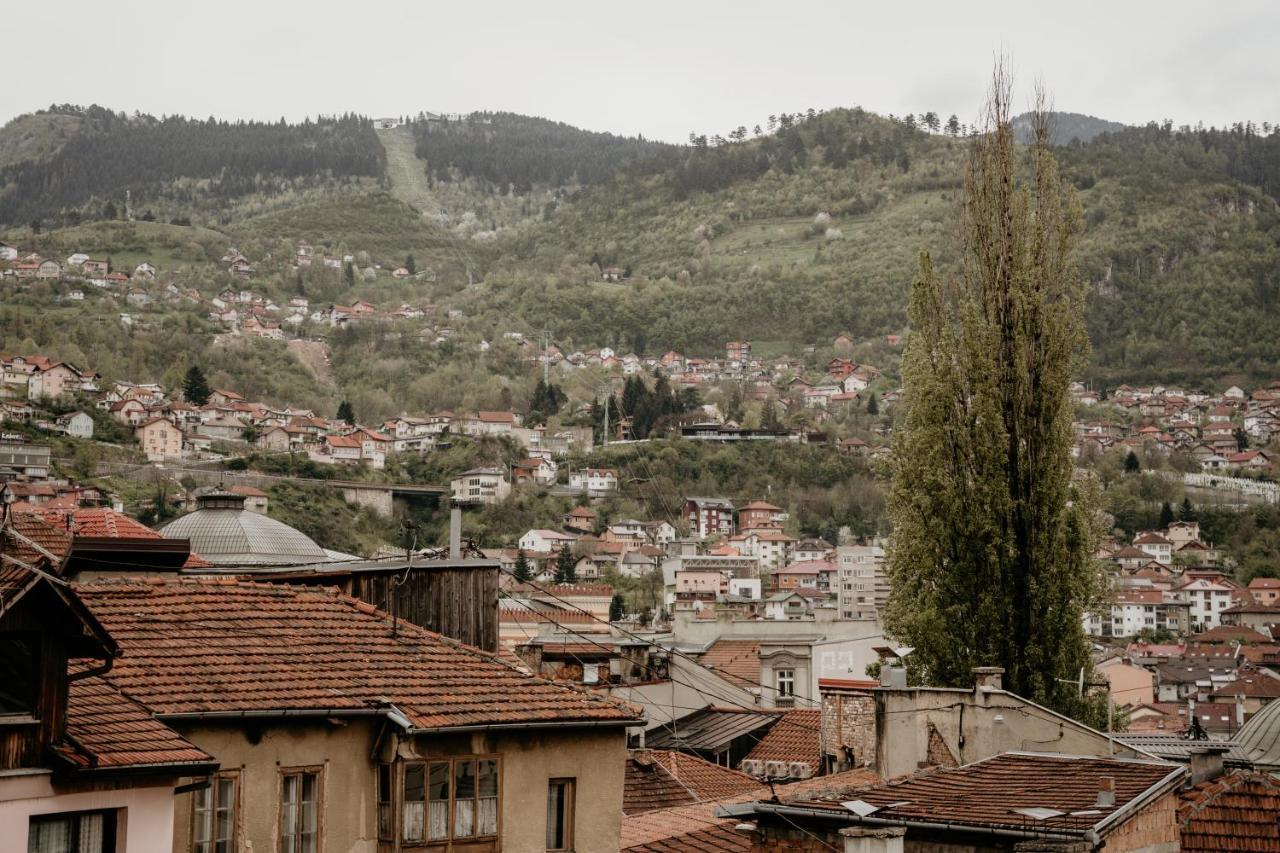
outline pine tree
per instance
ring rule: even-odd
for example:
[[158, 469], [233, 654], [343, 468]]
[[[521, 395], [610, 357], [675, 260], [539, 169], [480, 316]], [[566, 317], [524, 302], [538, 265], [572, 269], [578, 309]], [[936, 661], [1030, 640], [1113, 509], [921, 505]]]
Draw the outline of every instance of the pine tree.
[[1161, 507], [1159, 519], [1159, 529], [1166, 529], [1174, 522], [1175, 518], [1174, 510], [1169, 502], [1165, 500]]
[[1188, 497], [1184, 495], [1184, 499], [1179, 510], [1179, 521], [1192, 522], [1197, 520], [1197, 515]]
[[349, 288], [355, 286], [355, 280], [354, 265], [350, 262], [344, 263], [344, 283]]
[[1130, 450], [1127, 455], [1124, 462], [1124, 469], [1126, 473], [1138, 473], [1141, 469], [1141, 463], [1134, 451]]
[[416, 273], [416, 262], [414, 257], [412, 254], [408, 254], [405, 260], [404, 267], [411, 275]]
[[352, 405], [349, 401], [343, 400], [340, 404], [335, 415], [335, 419], [351, 424], [355, 424], [355, 417]]
[[1068, 258], [1081, 216], [1073, 188], [1060, 182], [1048, 141], [1046, 115], [1040, 110], [1029, 170], [1021, 167], [1009, 115], [1010, 93], [1007, 75], [998, 67], [988, 105], [988, 132], [972, 141], [960, 210], [962, 242], [958, 272], [945, 278], [936, 273], [926, 252], [909, 302], [910, 333], [902, 368], [904, 394], [894, 444], [894, 474], [888, 500], [893, 529], [888, 568], [892, 591], [885, 613], [885, 632], [915, 650], [909, 661], [915, 678], [937, 686], [971, 685], [974, 666], [1002, 665], [1006, 689], [1067, 713], [1097, 721], [1098, 702], [1066, 683], [1093, 669], [1081, 618], [1099, 595], [1102, 576], [1092, 556], [1098, 535], [1094, 521], [1095, 489], [1073, 481], [1070, 380], [1086, 358], [1083, 312], [1084, 289]]
[[565, 547], [559, 551], [556, 561], [555, 579], [557, 583], [568, 584], [576, 583], [576, 560], [571, 548]]
[[609, 610], [609, 622], [615, 622], [619, 621], [625, 616], [625, 604], [622, 594], [615, 592], [612, 597]]
[[873, 391], [868, 397], [866, 409], [867, 413], [872, 416], [878, 416], [879, 412], [879, 406], [876, 396]]
[[206, 404], [211, 394], [211, 390], [203, 372], [198, 365], [193, 365], [188, 369], [183, 382], [183, 396], [186, 401], [195, 406], [202, 406]]
[[525, 583], [529, 581], [531, 577], [531, 572], [529, 562], [523, 549], [519, 549], [516, 558], [513, 569], [513, 573], [515, 580], [521, 583]]

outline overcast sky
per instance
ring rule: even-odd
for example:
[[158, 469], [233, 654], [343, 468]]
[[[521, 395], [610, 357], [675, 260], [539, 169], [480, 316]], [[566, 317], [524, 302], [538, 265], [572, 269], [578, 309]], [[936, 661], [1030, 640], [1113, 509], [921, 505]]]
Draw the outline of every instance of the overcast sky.
[[682, 141], [691, 130], [712, 134], [764, 122], [769, 113], [857, 105], [883, 114], [934, 111], [970, 122], [976, 114], [995, 52], [1009, 53], [1024, 101], [1037, 77], [1047, 82], [1057, 108], [1132, 123], [1169, 117], [1177, 123], [1280, 120], [1280, 1], [1234, 0], [1214, 2], [1114, 0], [1049, 4], [944, 0], [929, 2], [646, 0], [631, 2], [364, 0], [360, 2], [268, 0], [198, 3], [169, 0], [43, 0], [13, 4], [5, 12], [5, 43], [6, 85], [0, 87], [0, 120], [57, 103], [99, 104], [120, 110], [205, 117], [274, 119], [352, 111], [374, 116], [430, 111], [506, 110], [558, 119], [587, 128]]

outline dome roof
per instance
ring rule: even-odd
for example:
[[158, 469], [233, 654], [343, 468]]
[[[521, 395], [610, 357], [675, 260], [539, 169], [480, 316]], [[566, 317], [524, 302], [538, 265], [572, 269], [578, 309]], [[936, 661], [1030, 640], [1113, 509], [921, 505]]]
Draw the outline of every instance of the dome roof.
[[190, 540], [192, 550], [216, 566], [286, 565], [329, 562], [334, 558], [309, 537], [288, 525], [259, 513], [243, 509], [243, 496], [217, 492], [201, 497], [197, 510], [177, 518], [160, 528], [167, 538], [185, 538]]

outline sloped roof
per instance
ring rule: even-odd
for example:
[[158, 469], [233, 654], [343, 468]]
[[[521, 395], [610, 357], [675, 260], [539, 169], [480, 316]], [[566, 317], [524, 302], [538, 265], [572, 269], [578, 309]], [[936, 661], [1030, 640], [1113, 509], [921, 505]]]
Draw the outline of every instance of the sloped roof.
[[700, 664], [739, 681], [758, 682], [760, 677], [759, 641], [749, 640], [717, 639], [699, 658]]
[[78, 585], [77, 592], [125, 651], [106, 678], [161, 716], [213, 712], [297, 711], [339, 715], [348, 711], [397, 707], [415, 729], [428, 730], [505, 723], [570, 722], [624, 724], [642, 716], [628, 705], [520, 673], [492, 655], [402, 621], [393, 628], [390, 617], [370, 605], [327, 588], [294, 587], [208, 579], [159, 580], [146, 579]]
[[1233, 738], [1257, 769], [1280, 769], [1280, 702], [1271, 702], [1252, 716]]
[[71, 743], [57, 749], [59, 755], [78, 769], [95, 769], [202, 764], [215, 763], [213, 758], [151, 715], [147, 709], [125, 696], [99, 676], [71, 682], [68, 689], [67, 730]]
[[815, 773], [822, 766], [820, 745], [821, 708], [795, 709], [785, 712], [775, 725], [760, 739], [748, 755], [746, 759], [759, 760], [777, 760], [791, 762], [808, 762]]
[[668, 724], [650, 731], [646, 736], [646, 743], [653, 749], [670, 749], [720, 751], [736, 739], [759, 731], [773, 724], [778, 718], [777, 712], [735, 710], [716, 708], [706, 708], [686, 715]]
[[1280, 811], [1280, 782], [1264, 775], [1237, 771], [1198, 785], [1182, 793], [1178, 810], [1178, 819], [1181, 825], [1181, 850], [1185, 853], [1218, 853], [1229, 850], [1256, 853], [1280, 853], [1280, 823], [1276, 820]]
[[643, 749], [630, 751], [627, 762], [624, 793], [624, 814], [630, 815], [652, 810], [759, 792], [762, 784], [754, 777], [679, 751]]
[[[1153, 789], [1172, 788], [1186, 773], [1184, 768], [1170, 763], [1011, 752], [956, 768], [940, 768], [859, 791], [855, 797], [875, 807], [874, 817], [878, 820], [925, 821], [950, 824], [958, 831], [1009, 828], [1025, 829], [1032, 819], [1013, 810], [1021, 808], [1045, 808], [1057, 812], [1034, 822], [1035, 828], [1081, 834], [1104, 823], [1108, 818]], [[839, 802], [853, 796], [835, 790], [822, 799], [801, 801], [805, 807], [829, 810], [848, 820], [857, 818]], [[1114, 782], [1114, 805], [1097, 806], [1098, 792], [1106, 779]]]

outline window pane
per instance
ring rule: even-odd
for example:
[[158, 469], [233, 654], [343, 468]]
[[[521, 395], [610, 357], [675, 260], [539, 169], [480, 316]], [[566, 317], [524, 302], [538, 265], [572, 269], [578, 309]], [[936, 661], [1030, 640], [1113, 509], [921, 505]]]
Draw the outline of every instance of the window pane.
[[234, 849], [235, 817], [235, 780], [231, 778], [220, 778], [216, 780], [217, 788], [214, 853], [231, 853]]
[[476, 786], [475, 762], [471, 761], [460, 761], [455, 763], [455, 798], [460, 800], [474, 798]]
[[404, 771], [404, 798], [406, 802], [423, 800], [425, 788], [425, 767], [420, 764], [407, 764]]
[[73, 821], [67, 818], [38, 820], [33, 818], [29, 826], [28, 839], [28, 853], [71, 853]]
[[498, 793], [498, 773], [496, 760], [478, 760], [477, 795], [481, 797], [496, 797]]
[[102, 853], [104, 837], [104, 814], [83, 814], [79, 819], [79, 845], [76, 853]]
[[475, 801], [471, 799], [464, 800], [458, 799], [455, 804], [454, 838], [466, 838], [474, 835], [474, 813]]
[[211, 788], [199, 789], [194, 792], [192, 834], [192, 845], [193, 853], [211, 853], [212, 829]]
[[302, 783], [302, 801], [306, 803], [314, 803], [317, 799], [317, 775], [313, 773], [301, 773]]
[[428, 795], [430, 799], [428, 810], [428, 831], [430, 840], [445, 839], [449, 837], [449, 804], [450, 766], [448, 762], [435, 762], [429, 765], [428, 784]]
[[547, 832], [546, 845], [549, 850], [563, 850], [564, 834], [564, 782], [552, 781], [548, 788], [547, 813]]

